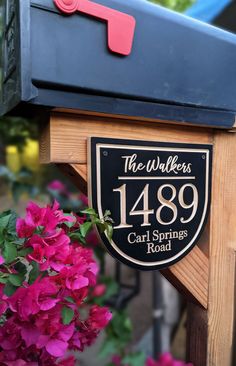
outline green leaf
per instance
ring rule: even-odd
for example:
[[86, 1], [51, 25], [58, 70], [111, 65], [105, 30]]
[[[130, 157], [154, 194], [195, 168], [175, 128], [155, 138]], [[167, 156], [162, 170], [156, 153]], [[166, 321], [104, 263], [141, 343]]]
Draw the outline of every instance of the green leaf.
[[111, 215], [111, 211], [110, 210], [106, 210], [104, 216], [105, 217], [110, 216]]
[[13, 285], [17, 287], [21, 286], [23, 281], [24, 281], [24, 275], [20, 274], [10, 274], [8, 278], [10, 283]]
[[127, 363], [130, 366], [143, 366], [145, 363], [146, 356], [145, 355], [143, 352], [139, 352], [132, 354], [128, 355], [122, 359], [122, 364], [126, 365]]
[[104, 225], [104, 222], [99, 219], [100, 218], [96, 218], [93, 220], [93, 224], [100, 225]]
[[106, 229], [105, 231], [110, 242], [112, 239], [113, 233], [113, 229], [112, 225], [106, 223]]
[[131, 339], [132, 337], [132, 327], [130, 319], [127, 314], [126, 311], [122, 310], [123, 311], [117, 311], [113, 313], [113, 317], [111, 321], [106, 329], [107, 334], [117, 340], [117, 346], [120, 351], [124, 348]]
[[73, 298], [71, 297], [66, 297], [65, 299], [70, 303], [75, 304], [75, 302]]
[[98, 217], [98, 216], [95, 210], [91, 208], [87, 208], [87, 209], [81, 211], [81, 213], [93, 216]]
[[27, 270], [28, 272], [26, 265], [23, 263], [19, 261], [19, 262], [14, 265], [14, 269], [20, 274], [24, 276], [25, 274], [26, 276]]
[[8, 296], [9, 297], [11, 296], [16, 292], [17, 288], [17, 287], [8, 282], [5, 286], [4, 289], [4, 294]]
[[0, 213], [0, 219], [11, 214], [13, 212], [11, 210], [7, 210]]
[[83, 238], [80, 232], [72, 232], [68, 234], [71, 239], [74, 240], [78, 240], [78, 241], [82, 238]]
[[93, 224], [90, 222], [86, 222], [80, 226], [80, 231], [83, 237], [87, 237], [86, 236], [88, 233], [92, 228]]
[[16, 234], [16, 226], [17, 214], [15, 212], [11, 211], [11, 214], [8, 225], [8, 231], [13, 234]]
[[2, 247], [5, 241], [5, 236], [3, 232], [2, 231], [1, 229], [0, 231], [0, 246]]
[[97, 222], [97, 226], [100, 234], [104, 233], [106, 229], [106, 227], [104, 223], [99, 222], [98, 224]]
[[72, 222], [67, 222], [69, 221], [62, 222], [69, 228], [71, 228], [75, 225], [76, 221], [76, 217], [75, 219], [74, 215], [70, 214], [64, 214], [65, 217], [69, 217], [74, 218], [74, 221]]
[[14, 243], [19, 246], [22, 246], [24, 244], [25, 240], [24, 238], [19, 238], [15, 236], [14, 239]]
[[33, 249], [31, 248], [25, 248], [18, 251], [18, 256], [21, 257], [25, 257], [29, 254], [33, 252]]
[[37, 262], [32, 261], [31, 264], [32, 268], [29, 275], [29, 284], [33, 284], [38, 277], [40, 273], [39, 268], [39, 266]]
[[70, 222], [66, 221], [62, 223], [65, 224], [68, 228], [72, 228], [74, 226], [75, 222]]
[[132, 332], [132, 325], [131, 321], [129, 317], [127, 317], [124, 321], [124, 325], [126, 329], [130, 332]]
[[112, 278], [108, 278], [108, 280], [106, 281], [104, 281], [106, 285], [106, 296], [109, 297], [110, 297], [118, 293], [119, 289], [118, 283], [114, 280]]
[[8, 282], [8, 278], [6, 277], [0, 277], [0, 283], [5, 284]]
[[117, 351], [116, 343], [114, 339], [110, 338], [112, 339], [107, 338], [103, 344], [99, 352], [99, 358], [105, 359], [106, 358], [116, 353]]
[[74, 316], [74, 312], [71, 308], [64, 306], [62, 309], [62, 320], [64, 325], [69, 325], [71, 322]]
[[71, 241], [77, 241], [83, 244], [85, 244], [85, 240], [81, 233], [79, 232], [75, 232], [73, 233], [69, 233], [69, 238], [70, 236]]
[[6, 262], [7, 264], [12, 262], [16, 259], [17, 255], [17, 251], [16, 247], [13, 243], [9, 242], [5, 242], [3, 252], [3, 256], [5, 260], [5, 264]]
[[7, 215], [2, 215], [4, 216], [0, 217], [0, 230], [6, 229], [9, 223], [11, 216], [11, 214], [5, 214]]

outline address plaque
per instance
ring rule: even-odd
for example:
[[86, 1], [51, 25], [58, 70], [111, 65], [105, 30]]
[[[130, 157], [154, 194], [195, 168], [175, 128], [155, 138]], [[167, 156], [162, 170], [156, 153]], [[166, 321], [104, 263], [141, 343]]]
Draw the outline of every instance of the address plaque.
[[114, 233], [111, 241], [102, 233], [102, 240], [108, 251], [116, 258], [127, 265], [143, 270], [152, 270], [168, 267], [187, 255], [197, 242], [204, 228], [209, 210], [211, 190], [212, 145], [134, 141], [91, 137], [89, 145], [90, 175], [90, 203], [102, 218], [106, 209], [110, 210], [114, 221]]

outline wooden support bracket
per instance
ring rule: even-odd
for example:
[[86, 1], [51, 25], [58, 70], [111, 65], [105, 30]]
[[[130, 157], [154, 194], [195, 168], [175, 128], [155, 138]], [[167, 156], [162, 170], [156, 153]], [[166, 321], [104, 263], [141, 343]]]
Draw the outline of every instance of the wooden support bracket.
[[[150, 122], [132, 121], [113, 119], [110, 117], [104, 118], [93, 116], [80, 115], [60, 113], [52, 113], [50, 124], [45, 129], [42, 135], [41, 143], [40, 158], [42, 163], [57, 163], [61, 169], [65, 172], [83, 193], [87, 193], [87, 139], [92, 136], [109, 137], [143, 140], [148, 140], [196, 143], [198, 142], [207, 143], [211, 142], [211, 135], [210, 130], [204, 130], [204, 132], [199, 128], [192, 128], [172, 125], [170, 129], [167, 125]], [[197, 245], [183, 260], [168, 269], [162, 271], [163, 275], [189, 299], [204, 308], [207, 308], [208, 300], [208, 258]]]

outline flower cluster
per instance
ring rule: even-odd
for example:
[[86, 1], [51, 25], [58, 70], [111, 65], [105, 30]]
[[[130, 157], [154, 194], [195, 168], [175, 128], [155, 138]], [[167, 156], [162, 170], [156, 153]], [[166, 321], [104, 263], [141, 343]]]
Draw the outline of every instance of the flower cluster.
[[70, 192], [70, 191], [64, 183], [58, 180], [54, 180], [48, 184], [47, 189], [52, 199], [55, 199], [60, 202], [60, 206], [65, 209], [69, 208], [76, 211], [83, 208], [88, 206], [88, 198], [82, 193], [74, 193]]
[[181, 361], [174, 360], [170, 353], [164, 353], [164, 354], [160, 356], [160, 358], [156, 361], [151, 358], [148, 358], [145, 366], [194, 366], [191, 364], [187, 364]]
[[28, 204], [26, 217], [17, 219], [16, 226], [16, 233], [12, 235], [12, 224], [10, 229], [10, 214], [8, 219], [4, 216], [4, 230], [5, 240], [0, 243], [2, 254], [0, 261], [0, 313], [2, 326], [0, 328], [0, 364], [8, 366], [71, 366], [75, 365], [75, 359], [68, 355], [68, 351], [83, 351], [85, 347], [92, 344], [100, 331], [108, 324], [111, 318], [111, 312], [105, 307], [100, 307], [96, 305], [88, 306], [88, 299], [96, 287], [98, 268], [91, 250], [84, 247], [72, 238], [76, 238], [76, 234], [80, 229], [80, 223], [77, 217], [73, 215], [65, 215], [61, 209], [56, 201], [52, 206], [42, 208], [33, 203]]
[[[191, 364], [185, 364], [184, 362], [180, 361], [174, 360], [170, 353], [164, 353], [164, 354], [160, 356], [158, 360], [156, 361], [150, 357], [148, 357], [145, 363], [145, 366], [194, 366]], [[132, 365], [135, 364], [134, 358], [135, 359], [137, 360], [137, 356], [139, 357], [143, 355], [139, 354], [135, 354], [134, 353], [133, 358], [131, 354], [127, 357], [125, 357], [125, 360], [122, 360], [121, 356], [117, 355], [114, 355], [112, 359], [112, 365], [117, 366], [130, 366], [131, 364], [131, 359], [133, 360]], [[127, 363], [127, 359], [129, 360]], [[143, 360], [141, 363], [143, 364]]]

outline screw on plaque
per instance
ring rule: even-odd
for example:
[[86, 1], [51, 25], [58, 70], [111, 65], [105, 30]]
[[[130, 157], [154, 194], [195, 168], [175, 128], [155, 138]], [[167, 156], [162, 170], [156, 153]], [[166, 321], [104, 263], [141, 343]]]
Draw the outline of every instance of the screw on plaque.
[[106, 157], [108, 156], [108, 152], [107, 151], [103, 151], [103, 156]]

